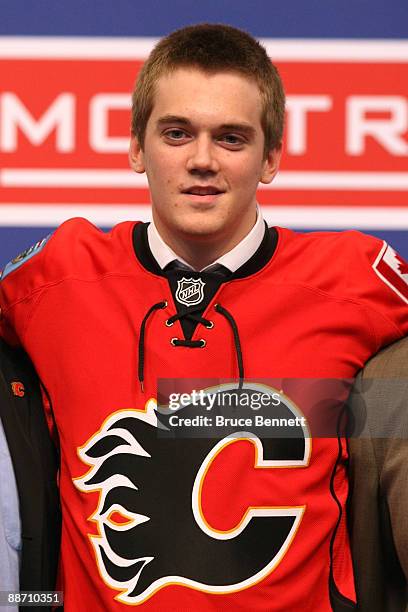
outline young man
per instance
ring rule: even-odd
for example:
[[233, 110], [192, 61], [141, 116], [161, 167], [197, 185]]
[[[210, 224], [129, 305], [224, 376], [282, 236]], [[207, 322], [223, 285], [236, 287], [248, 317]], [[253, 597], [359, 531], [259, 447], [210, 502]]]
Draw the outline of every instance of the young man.
[[[351, 378], [379, 347], [407, 333], [407, 288], [397, 255], [379, 240], [356, 233], [300, 235], [280, 228], [266, 228], [256, 204], [257, 182], [269, 183], [276, 174], [280, 156], [285, 101], [280, 79], [263, 48], [246, 33], [224, 25], [199, 25], [176, 31], [158, 44], [143, 68], [134, 92], [130, 162], [136, 172], [146, 172], [151, 190], [153, 224], [123, 223], [106, 235], [84, 220], [71, 220], [4, 269], [1, 286], [4, 332], [27, 348], [50, 395], [61, 443], [61, 492], [63, 507], [62, 563], [66, 610], [117, 610], [131, 604], [149, 610], [341, 611], [353, 609], [355, 599], [351, 559], [345, 523], [347, 448], [341, 437], [310, 438], [307, 426], [298, 427], [296, 439], [272, 439], [269, 432], [254, 433], [245, 419], [219, 438], [163, 435], [165, 418], [155, 410], [158, 379], [239, 379], [239, 389], [266, 393], [270, 400], [277, 391], [280, 416], [301, 419], [312, 398], [313, 380]], [[324, 418], [337, 404], [320, 397], [319, 412]], [[299, 381], [312, 380], [304, 394]]]

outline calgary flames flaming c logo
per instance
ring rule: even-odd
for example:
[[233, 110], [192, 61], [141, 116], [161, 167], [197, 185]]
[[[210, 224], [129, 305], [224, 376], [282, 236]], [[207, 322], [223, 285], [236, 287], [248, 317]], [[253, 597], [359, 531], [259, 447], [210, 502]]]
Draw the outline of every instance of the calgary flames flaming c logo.
[[[157, 412], [155, 399], [148, 401], [144, 412], [130, 409], [115, 412], [78, 452], [82, 461], [90, 466], [89, 472], [73, 481], [81, 492], [99, 491], [99, 502], [91, 518], [97, 523], [99, 534], [89, 536], [96, 555], [99, 573], [108, 587], [121, 592], [115, 596], [121, 603], [140, 605], [166, 585], [175, 584], [214, 594], [227, 594], [252, 586], [268, 575], [284, 557], [300, 524], [305, 507], [249, 506], [236, 527], [227, 531], [213, 529], [204, 516], [201, 496], [204, 482], [216, 458], [234, 443], [245, 440], [253, 445], [253, 468], [285, 467], [285, 462], [276, 458], [278, 439], [262, 440], [248, 432], [235, 432], [219, 441], [212, 439], [176, 439], [158, 435], [158, 428], [166, 430], [166, 418]], [[293, 458], [286, 463], [292, 467], [307, 466], [310, 455], [310, 439], [303, 437], [300, 445], [296, 443]]]

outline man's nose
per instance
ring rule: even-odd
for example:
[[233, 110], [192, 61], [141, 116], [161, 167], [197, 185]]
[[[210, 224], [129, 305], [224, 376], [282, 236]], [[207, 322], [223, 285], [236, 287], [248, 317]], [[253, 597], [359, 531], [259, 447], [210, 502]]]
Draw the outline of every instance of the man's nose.
[[209, 172], [214, 173], [219, 171], [219, 165], [216, 154], [216, 145], [210, 135], [201, 134], [191, 144], [190, 155], [187, 162], [187, 170], [190, 172]]

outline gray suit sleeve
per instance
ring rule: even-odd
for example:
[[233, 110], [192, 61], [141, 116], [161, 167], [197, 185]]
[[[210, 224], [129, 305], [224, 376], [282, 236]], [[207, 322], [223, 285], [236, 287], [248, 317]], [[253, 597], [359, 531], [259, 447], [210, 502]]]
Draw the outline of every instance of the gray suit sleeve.
[[351, 402], [351, 411], [355, 417], [356, 433], [350, 440], [350, 473], [351, 495], [350, 517], [351, 539], [357, 591], [360, 610], [388, 612], [408, 612], [407, 586], [408, 576], [408, 338], [388, 347], [371, 360], [357, 378]]

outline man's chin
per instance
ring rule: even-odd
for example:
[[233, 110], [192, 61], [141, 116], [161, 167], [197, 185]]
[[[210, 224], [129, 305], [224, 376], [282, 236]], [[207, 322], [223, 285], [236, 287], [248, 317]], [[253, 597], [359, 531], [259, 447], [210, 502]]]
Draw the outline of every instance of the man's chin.
[[204, 219], [202, 219], [192, 222], [180, 224], [176, 231], [186, 239], [193, 239], [206, 241], [210, 242], [217, 239], [219, 236], [224, 234], [226, 229], [224, 221]]

